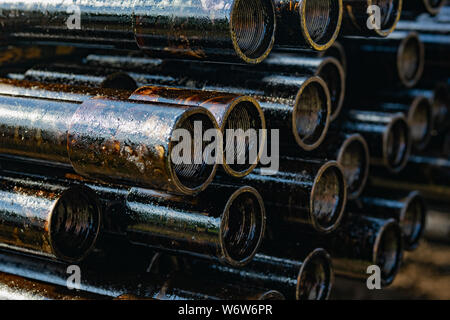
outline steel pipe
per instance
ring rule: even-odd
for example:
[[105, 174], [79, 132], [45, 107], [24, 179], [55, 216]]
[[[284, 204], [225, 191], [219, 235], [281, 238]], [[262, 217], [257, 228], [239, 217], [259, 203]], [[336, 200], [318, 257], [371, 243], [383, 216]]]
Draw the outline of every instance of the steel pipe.
[[371, 164], [385, 167], [391, 172], [399, 172], [405, 167], [410, 155], [411, 147], [411, 139], [409, 126], [404, 116], [400, 112], [396, 114], [381, 112], [358, 110], [353, 110], [348, 111], [348, 116], [346, 121], [342, 123], [342, 130], [349, 133], [360, 133], [367, 141], [371, 158]]
[[0, 179], [0, 202], [1, 206], [0, 215], [0, 246], [6, 248], [70, 262], [77, 262], [82, 260], [92, 249], [99, 233], [101, 214], [98, 200], [90, 188], [66, 184], [53, 183], [52, 181], [39, 180], [2, 175]]
[[[404, 1], [400, 0], [343, 0], [344, 10], [341, 35], [348, 35], [386, 37], [395, 30], [396, 25], [400, 18]], [[379, 9], [379, 21], [375, 20], [377, 16], [377, 11], [372, 6], [376, 5]]]
[[[367, 91], [376, 88], [386, 88], [387, 85], [398, 86], [400, 83], [403, 87], [410, 88], [416, 85], [421, 78], [423, 73], [425, 60], [424, 45], [417, 33], [413, 32], [409, 33], [405, 32], [395, 32], [386, 38], [381, 39], [369, 38], [344, 38], [343, 43], [348, 57], [353, 63], [349, 65], [348, 78], [349, 90], [355, 89]], [[379, 61], [377, 68], [373, 68], [374, 61]]]
[[338, 228], [343, 215], [347, 198], [347, 190], [346, 183], [341, 166], [336, 161], [310, 160], [291, 158], [280, 163], [280, 170], [276, 172], [267, 172], [260, 168], [255, 169], [252, 173], [242, 179], [242, 183], [256, 188], [261, 194], [266, 206], [268, 225], [277, 232], [290, 225], [297, 229], [301, 227], [315, 230], [322, 233], [328, 233]]
[[403, 6], [402, 18], [406, 18], [413, 19], [419, 15], [423, 13], [427, 13], [433, 16], [437, 15], [445, 4], [446, 0], [405, 0]]
[[418, 191], [412, 191], [406, 194], [403, 198], [391, 190], [381, 189], [375, 189], [370, 188], [358, 199], [354, 202], [349, 202], [348, 208], [352, 212], [356, 213], [360, 212], [367, 215], [383, 219], [395, 219], [402, 230], [404, 245], [405, 250], [411, 251], [417, 248], [424, 232], [427, 213], [426, 203]]
[[[183, 194], [192, 194], [202, 191], [212, 179], [215, 173], [216, 164], [207, 164], [204, 159], [198, 164], [175, 164], [172, 160], [172, 151], [177, 142], [173, 140], [172, 131], [180, 127], [187, 130], [194, 136], [195, 122], [200, 123], [202, 137], [205, 130], [217, 128], [217, 124], [211, 113], [203, 108], [184, 107], [100, 98], [88, 99], [81, 103], [77, 102], [15, 96], [1, 95], [0, 99], [1, 103], [0, 127], [3, 138], [0, 143], [0, 151], [3, 153], [71, 165], [79, 174], [107, 180], [111, 179], [136, 184], [144, 185]], [[204, 142], [201, 147], [202, 155], [206, 146]]]
[[[144, 0], [132, 1], [76, 0], [71, 4], [77, 9], [70, 7], [63, 2], [33, 0], [23, 3], [12, 0], [4, 0], [0, 5], [4, 17], [0, 20], [1, 32], [7, 41], [46, 43], [68, 43], [86, 47], [130, 49], [139, 48], [154, 55], [184, 57], [192, 59], [229, 60], [250, 63], [259, 63], [269, 54], [274, 42], [276, 18], [274, 5], [271, 0], [254, 0], [248, 1], [236, 0], [184, 3], [172, 2], [168, 4], [161, 0], [154, 1], [150, 4]], [[76, 18], [69, 14], [68, 9], [73, 13], [79, 12], [78, 26]]]
[[328, 49], [336, 39], [339, 33], [341, 27], [343, 10], [342, 0], [295, 0], [293, 1], [279, 0], [274, 1], [277, 14], [277, 25], [276, 40], [279, 45], [293, 46], [298, 47], [311, 48], [314, 50], [322, 51]]
[[251, 263], [244, 268], [236, 268], [215, 264], [207, 264], [197, 260], [190, 261], [188, 264], [196, 275], [208, 276], [234, 282], [244, 282], [249, 285], [257, 287], [268, 287], [276, 289], [283, 293], [287, 299], [306, 300], [324, 300], [328, 299], [334, 280], [334, 275], [329, 254], [323, 249], [318, 248], [302, 256], [302, 259], [290, 259], [258, 253], [254, 258]]

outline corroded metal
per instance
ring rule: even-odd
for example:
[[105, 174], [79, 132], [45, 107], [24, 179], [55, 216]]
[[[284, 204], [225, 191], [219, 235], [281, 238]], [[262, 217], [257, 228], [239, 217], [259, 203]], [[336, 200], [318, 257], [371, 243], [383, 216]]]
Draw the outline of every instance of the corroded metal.
[[341, 27], [343, 10], [342, 0], [274, 0], [277, 16], [277, 26], [276, 39], [278, 44], [299, 47], [310, 48], [321, 51], [328, 49], [336, 39], [339, 33]]
[[[2, 113], [0, 129], [3, 137], [0, 144], [0, 151], [3, 153], [71, 165], [79, 174], [108, 180], [112, 179], [135, 184], [149, 186], [178, 193], [192, 194], [203, 190], [212, 179], [216, 169], [216, 164], [207, 164], [203, 161], [198, 164], [173, 164], [171, 152], [176, 142], [172, 140], [173, 130], [179, 128], [190, 130], [192, 138], [196, 121], [201, 124], [201, 133], [211, 128], [217, 128], [217, 123], [210, 112], [201, 107], [175, 106], [147, 102], [127, 101], [96, 97], [82, 102], [63, 101], [51, 99], [0, 95]], [[203, 141], [202, 151], [206, 145]]]
[[285, 228], [297, 229], [302, 227], [315, 230], [324, 233], [328, 233], [338, 228], [344, 211], [347, 198], [347, 189], [345, 179], [340, 165], [333, 161], [311, 160], [292, 158], [281, 161], [279, 172], [266, 171], [262, 168], [257, 168], [249, 175], [242, 179], [242, 184], [252, 186], [260, 192], [264, 200], [267, 214], [268, 225], [274, 233], [282, 233]]
[[409, 125], [402, 113], [389, 113], [377, 111], [358, 110], [352, 109], [347, 114], [347, 118], [341, 125], [342, 130], [349, 133], [360, 133], [366, 140], [368, 144], [372, 165], [382, 166], [393, 172], [399, 172], [404, 168], [408, 160], [411, 149], [411, 141]]
[[[410, 88], [417, 84], [421, 78], [423, 73], [425, 60], [425, 51], [423, 42], [417, 33], [413, 32], [402, 32], [398, 31], [391, 34], [387, 37], [382, 39], [372, 38], [349, 37], [342, 40], [348, 59], [353, 62], [349, 64], [348, 75], [348, 88], [349, 92], [353, 90], [361, 90], [368, 91], [377, 88], [385, 88], [388, 86], [401, 86]], [[378, 61], [377, 68], [373, 68], [374, 61]]]
[[1, 208], [0, 213], [0, 246], [32, 254], [68, 261], [80, 261], [90, 252], [96, 241], [100, 226], [100, 206], [97, 198], [89, 188], [67, 184], [62, 184], [39, 179], [25, 178], [18, 176], [2, 175], [0, 179]]
[[328, 299], [334, 280], [334, 275], [329, 254], [324, 249], [316, 249], [312, 251], [299, 255], [295, 258], [282, 258], [261, 253], [257, 254], [252, 261], [245, 268], [236, 268], [215, 264], [207, 264], [199, 260], [194, 260], [187, 262], [193, 274], [198, 275], [208, 276], [234, 282], [241, 282], [258, 287], [265, 287], [277, 289], [285, 295], [287, 299], [306, 300], [324, 300]]
[[[72, 3], [77, 9], [72, 8], [63, 1], [35, 0], [23, 3], [12, 0], [3, 0], [0, 6], [3, 15], [0, 21], [2, 35], [9, 41], [15, 41], [45, 43], [67, 43], [107, 49], [112, 48], [141, 49], [152, 54], [163, 56], [181, 56], [193, 59], [220, 59], [258, 63], [268, 55], [273, 45], [275, 30], [275, 11], [272, 0], [254, 0], [250, 1], [232, 0], [203, 2], [199, 1], [189, 2], [168, 1], [157, 0], [150, 2], [143, 0], [134, 1], [76, 0]], [[69, 12], [76, 13], [78, 9], [80, 16], [79, 27], [77, 27], [76, 20]]]
[[412, 191], [403, 195], [388, 189], [378, 189], [368, 188], [361, 197], [354, 202], [349, 202], [348, 207], [351, 212], [361, 213], [378, 218], [387, 219], [393, 218], [398, 222], [402, 230], [405, 250], [412, 250], [416, 249], [425, 229], [425, 224], [427, 213], [427, 209], [424, 200], [418, 191]]
[[18, 47], [12, 46], [8, 46], [6, 47], [0, 47], [0, 65], [2, 68], [7, 67], [18, 65], [24, 66], [25, 65], [29, 65], [38, 61], [50, 59], [56, 57], [64, 56], [69, 55], [74, 53], [74, 48], [70, 47], [58, 46], [54, 47], [44, 46], [22, 46]]
[[[370, 0], [343, 0], [344, 9], [341, 35], [347, 35], [370, 36], [385, 37], [394, 31], [401, 15], [403, 3], [410, 0], [380, 0], [376, 1]], [[380, 9], [381, 21], [378, 23], [381, 25], [375, 25], [376, 21], [373, 21], [374, 9], [370, 10], [372, 5], [377, 5]], [[369, 22], [373, 22], [372, 28], [369, 28]]]

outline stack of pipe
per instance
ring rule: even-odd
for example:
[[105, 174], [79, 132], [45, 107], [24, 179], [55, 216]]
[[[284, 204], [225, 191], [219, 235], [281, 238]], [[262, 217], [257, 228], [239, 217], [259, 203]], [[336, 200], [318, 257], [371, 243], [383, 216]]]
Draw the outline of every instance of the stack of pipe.
[[[448, 51], [442, 31], [449, 25], [442, 22], [439, 36], [430, 28], [421, 29], [422, 22], [400, 21], [401, 16], [414, 17], [424, 10], [437, 15], [438, 1], [367, 0], [242, 0], [177, 2], [155, 1], [73, 1], [81, 16], [69, 19], [65, 5], [46, 0], [5, 0], [0, 3], [0, 45], [4, 46], [0, 71], [0, 272], [20, 277], [48, 284], [52, 290], [66, 285], [68, 266], [76, 263], [83, 272], [80, 298], [127, 299], [329, 299], [335, 276], [366, 281], [368, 267], [378, 265], [383, 286], [391, 285], [402, 264], [403, 250], [416, 250], [425, 229], [427, 208], [422, 194], [428, 199], [436, 188], [445, 193], [449, 168], [443, 158], [449, 127], [448, 69], [439, 71], [443, 81], [435, 82], [427, 75], [439, 66], [446, 67], [445, 55]], [[25, 49], [24, 44], [48, 49], [42, 55], [9, 59], [7, 53]], [[33, 298], [42, 294], [23, 289], [23, 296]], [[224, 152], [210, 148], [213, 140]], [[12, 290], [4, 278], [5, 295]], [[53, 49], [68, 45], [69, 51]]]

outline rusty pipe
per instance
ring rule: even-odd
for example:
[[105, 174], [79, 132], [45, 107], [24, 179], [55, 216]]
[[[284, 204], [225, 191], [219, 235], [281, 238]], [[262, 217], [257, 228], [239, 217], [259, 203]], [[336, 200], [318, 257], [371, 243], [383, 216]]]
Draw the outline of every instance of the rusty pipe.
[[[346, 36], [351, 35], [385, 37], [394, 31], [400, 18], [404, 1], [402, 0], [343, 0], [344, 10], [342, 28], [341, 34]], [[380, 21], [373, 21], [377, 14], [374, 8], [372, 8], [373, 4], [379, 7]]]
[[360, 133], [367, 141], [371, 158], [371, 164], [385, 167], [391, 172], [399, 172], [404, 168], [408, 160], [411, 149], [411, 141], [409, 125], [402, 113], [391, 113], [351, 109], [348, 113], [347, 119], [342, 124], [342, 130], [351, 133]]
[[277, 15], [277, 20], [276, 43], [283, 46], [288, 46], [310, 48], [314, 50], [322, 51], [328, 49], [336, 39], [339, 33], [341, 27], [343, 10], [342, 0], [275, 0], [274, 2]]
[[[2, 115], [0, 120], [3, 137], [0, 144], [0, 151], [4, 153], [71, 165], [79, 174], [107, 180], [112, 179], [130, 183], [150, 186], [182, 194], [191, 194], [202, 191], [212, 179], [215, 173], [216, 164], [208, 164], [203, 160], [197, 164], [173, 163], [171, 151], [177, 145], [172, 133], [177, 128], [187, 129], [193, 138], [196, 124], [201, 125], [200, 132], [202, 136], [206, 130], [217, 127], [217, 123], [210, 112], [201, 107], [195, 108], [115, 100], [97, 97], [80, 102], [0, 95]], [[203, 153], [206, 146], [204, 141], [200, 149]]]
[[51, 181], [39, 180], [2, 175], [0, 182], [1, 207], [0, 218], [1, 224], [0, 246], [6, 248], [70, 262], [77, 262], [82, 260], [92, 249], [95, 244], [99, 232], [101, 215], [99, 202], [92, 190], [87, 187], [55, 183]]
[[358, 199], [354, 202], [349, 202], [348, 208], [352, 212], [362, 212], [367, 215], [383, 219], [395, 219], [398, 223], [402, 231], [405, 250], [411, 251], [417, 248], [424, 232], [427, 213], [427, 209], [423, 198], [418, 191], [412, 191], [402, 196], [387, 189], [379, 189], [370, 188]]
[[[160, 0], [149, 3], [143, 0], [111, 1], [97, 0], [91, 1], [77, 0], [71, 3], [76, 9], [61, 2], [33, 0], [22, 3], [12, 0], [4, 0], [0, 5], [4, 18], [0, 19], [1, 32], [6, 41], [46, 43], [68, 43], [86, 47], [130, 49], [140, 49], [153, 55], [216, 60], [240, 61], [248, 63], [259, 63], [268, 55], [273, 45], [276, 21], [274, 5], [271, 0], [253, 0], [249, 1], [235, 0], [184, 3], [172, 2], [168, 4]], [[73, 14], [79, 13], [79, 29], [74, 18], [66, 11], [71, 9]]]

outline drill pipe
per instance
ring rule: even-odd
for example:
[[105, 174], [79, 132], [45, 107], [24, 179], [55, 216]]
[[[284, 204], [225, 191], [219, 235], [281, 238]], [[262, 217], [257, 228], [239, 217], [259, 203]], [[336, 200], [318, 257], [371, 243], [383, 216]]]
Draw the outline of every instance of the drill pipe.
[[[102, 66], [108, 65], [112, 66], [116, 62], [120, 65], [126, 65], [134, 69], [138, 64], [145, 65], [145, 73], [129, 72], [128, 74], [140, 85], [148, 85], [167, 86], [186, 89], [197, 89], [238, 94], [244, 94], [252, 97], [258, 101], [264, 113], [267, 129], [280, 129], [281, 145], [288, 149], [297, 144], [304, 150], [309, 151], [319, 146], [325, 137], [330, 121], [331, 101], [329, 91], [325, 82], [317, 76], [309, 76], [297, 77], [279, 74], [265, 73], [259, 74], [252, 69], [244, 70], [238, 66], [212, 63], [188, 63], [184, 61], [169, 61], [142, 59], [129, 59], [119, 56], [91, 56], [91, 60]], [[52, 82], [60, 76], [57, 72], [45, 77]]]
[[[274, 53], [262, 63], [252, 70], [257, 69], [261, 71], [267, 71], [277, 73], [284, 73], [290, 76], [296, 76], [301, 77], [307, 75], [313, 75], [321, 77], [327, 85], [330, 92], [331, 104], [331, 111], [330, 120], [333, 121], [338, 117], [344, 101], [345, 91], [345, 80], [346, 76], [344, 70], [338, 60], [330, 57], [320, 58], [298, 56], [298, 53], [294, 54], [288, 53]], [[250, 71], [250, 69], [244, 67], [241, 69]]]
[[194, 275], [209, 276], [226, 280], [226, 281], [243, 282], [258, 287], [268, 287], [277, 289], [285, 295], [287, 299], [306, 300], [324, 300], [328, 299], [334, 280], [334, 275], [329, 254], [324, 250], [319, 248], [303, 255], [301, 259], [280, 258], [280, 257], [263, 254], [256, 254], [253, 260], [244, 268], [236, 268], [215, 264], [208, 264], [199, 260], [192, 260], [187, 263]]
[[124, 90], [112, 90], [50, 84], [45, 84], [23, 80], [0, 79], [0, 94], [47, 98], [82, 102], [92, 96], [100, 95], [125, 99], [139, 100], [171, 105], [179, 105], [195, 107], [203, 107], [209, 110], [215, 118], [224, 137], [223, 146], [226, 151], [226, 139], [225, 134], [227, 129], [242, 130], [254, 129], [259, 137], [259, 143], [245, 145], [243, 150], [237, 150], [241, 153], [236, 153], [235, 158], [239, 160], [242, 155], [248, 155], [244, 164], [227, 163], [225, 153], [223, 161], [223, 169], [229, 174], [236, 177], [241, 177], [251, 172], [258, 162], [265, 142], [265, 132], [260, 129], [266, 129], [264, 115], [258, 102], [251, 97], [210, 91], [196, 90], [187, 90], [165, 87], [148, 86], [137, 89], [134, 93]]
[[[416, 85], [421, 78], [424, 68], [424, 45], [416, 32], [409, 33], [405, 32], [394, 32], [390, 36], [381, 39], [373, 38], [344, 38], [343, 42], [348, 58], [352, 62], [349, 66], [348, 81], [349, 89], [368, 91], [377, 88], [385, 88], [390, 85], [397, 87], [400, 83], [403, 87], [410, 88]], [[376, 68], [373, 68], [375, 62], [378, 62]], [[353, 84], [353, 89], [349, 86]]]
[[347, 186], [348, 199], [351, 200], [358, 198], [365, 186], [369, 172], [370, 161], [369, 148], [365, 139], [360, 134], [336, 132], [330, 132], [330, 133], [322, 145], [317, 149], [308, 154], [310, 156], [317, 159], [330, 159], [335, 160], [341, 165]]
[[[368, 36], [385, 37], [394, 31], [401, 15], [403, 0], [343, 0], [344, 10], [341, 34], [347, 36], [351, 35], [362, 36]], [[379, 7], [380, 17], [380, 21], [376, 21], [377, 12], [370, 6], [375, 5]], [[372, 23], [370, 27], [368, 26]]]
[[377, 111], [389, 113], [395, 113], [399, 112], [404, 114], [410, 128], [412, 143], [416, 150], [423, 150], [429, 143], [432, 135], [433, 127], [433, 108], [429, 99], [423, 96], [416, 96], [410, 99], [405, 104], [401, 103], [393, 102], [389, 99], [381, 99], [379, 95], [379, 100], [384, 100], [382, 103], [369, 98], [359, 100], [355, 105], [362, 106], [359, 110], [364, 110]]
[[425, 12], [433, 16], [438, 15], [446, 1], [447, 0], [405, 0], [403, 6], [402, 19], [415, 19], [419, 15]]
[[[112, 179], [135, 184], [144, 185], [182, 194], [192, 194], [202, 191], [212, 179], [217, 166], [208, 164], [202, 159], [202, 164], [173, 164], [171, 153], [176, 144], [173, 140], [173, 130], [180, 128], [187, 129], [195, 139], [195, 122], [202, 124], [201, 135], [209, 128], [217, 128], [217, 123], [210, 112], [200, 107], [175, 106], [145, 102], [123, 101], [104, 98], [87, 99], [81, 103], [40, 98], [0, 95], [1, 106], [0, 129], [2, 136], [0, 144], [0, 152], [8, 154], [71, 165], [78, 174], [107, 180]], [[201, 149], [202, 155], [206, 146], [204, 142]]]
[[92, 249], [96, 241], [100, 226], [100, 205], [92, 190], [86, 187], [77, 186], [30, 179], [19, 178], [12, 176], [1, 175], [0, 180], [0, 201], [1, 205], [0, 216], [0, 246], [28, 253], [71, 262], [81, 261]]
[[342, 123], [342, 130], [351, 133], [360, 133], [366, 140], [368, 144], [371, 160], [371, 165], [383, 166], [391, 172], [397, 173], [404, 168], [408, 160], [411, 149], [411, 139], [409, 126], [403, 114], [399, 113], [394, 114], [390, 113], [360, 110], [351, 109], [348, 113], [346, 121]]
[[292, 239], [293, 243], [300, 247], [306, 244], [314, 247], [318, 246], [326, 249], [332, 258], [333, 267], [336, 275], [349, 278], [367, 280], [368, 276], [367, 269], [370, 265], [375, 265], [379, 267], [381, 272], [381, 282], [384, 287], [391, 284], [395, 277], [402, 262], [403, 252], [402, 234], [397, 222], [393, 219], [387, 220], [364, 216], [360, 214], [351, 214], [336, 232], [325, 237], [320, 237], [309, 234], [298, 234]]
[[[434, 130], [440, 133], [445, 132], [450, 126], [450, 97], [448, 91], [447, 86], [443, 84], [436, 85], [433, 85], [434, 89], [416, 89], [394, 90], [377, 90], [376, 94], [371, 95], [366, 98], [371, 101], [375, 101], [378, 103], [388, 101], [393, 103], [406, 104], [411, 104], [411, 102], [419, 96], [427, 98], [431, 103], [433, 112], [432, 121]], [[356, 100], [360, 100], [359, 96]]]
[[360, 198], [353, 202], [349, 202], [348, 207], [349, 211], [354, 212], [363, 212], [367, 215], [383, 219], [388, 219], [392, 218], [396, 220], [402, 230], [404, 245], [405, 250], [411, 251], [417, 248], [425, 230], [425, 226], [427, 211], [424, 199], [418, 191], [412, 191], [400, 198], [398, 193], [383, 189], [379, 190], [371, 188], [364, 192]]
[[[194, 59], [204, 59], [232, 61], [242, 61], [248, 63], [259, 63], [269, 54], [274, 42], [276, 18], [274, 5], [271, 0], [258, 0], [244, 1], [240, 0], [212, 1], [205, 3], [200, 1], [186, 2], [154, 0], [150, 3], [145, 0], [117, 0], [113, 1], [97, 0], [75, 0], [70, 4], [77, 8], [68, 7], [63, 1], [39, 0], [30, 0], [25, 3], [14, 0], [3, 0], [0, 4], [0, 11], [4, 12], [0, 19], [1, 33], [6, 41], [33, 42], [51, 44], [69, 43], [89, 47], [109, 49], [113, 48], [140, 49], [153, 55], [182, 57]], [[68, 12], [80, 13], [78, 29], [75, 19]]]
[[345, 179], [340, 165], [335, 161], [295, 159], [284, 160], [280, 165], [280, 170], [276, 172], [266, 172], [260, 168], [255, 169], [252, 173], [241, 180], [243, 184], [252, 186], [260, 192], [265, 202], [268, 224], [275, 230], [280, 230], [288, 225], [293, 225], [296, 229], [300, 226], [323, 233], [329, 233], [337, 228], [343, 215], [347, 198], [347, 189]]
[[210, 259], [215, 259], [227, 264], [235, 266], [245, 265], [252, 259], [259, 246], [265, 230], [265, 211], [263, 202], [261, 197], [255, 189], [246, 186], [238, 188], [217, 184], [212, 185], [199, 195], [193, 198], [182, 197], [133, 187], [129, 190], [119, 189], [113, 186], [87, 184], [96, 191], [100, 198], [108, 200], [115, 197], [110, 206], [105, 209], [107, 218], [104, 224], [106, 232], [126, 238], [130, 243], [178, 253], [183, 253]]
[[342, 0], [276, 0], [274, 1], [277, 14], [277, 23], [276, 38], [277, 44], [296, 47], [309, 48], [320, 51], [328, 49], [336, 39], [339, 33], [341, 27], [343, 10], [343, 5]]

